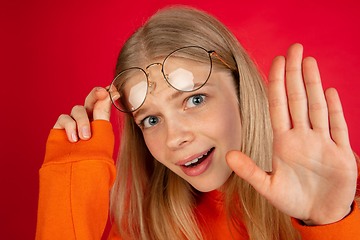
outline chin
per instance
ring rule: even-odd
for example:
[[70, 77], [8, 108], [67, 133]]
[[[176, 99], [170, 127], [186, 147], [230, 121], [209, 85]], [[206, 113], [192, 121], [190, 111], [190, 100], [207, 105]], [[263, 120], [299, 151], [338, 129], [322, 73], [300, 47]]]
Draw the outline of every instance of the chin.
[[193, 183], [189, 182], [192, 186], [193, 187], [197, 190], [201, 192], [210, 192], [214, 190], [218, 190], [223, 189], [224, 184], [227, 182], [228, 178], [227, 178], [222, 181], [219, 181], [221, 179], [217, 179], [218, 181], [208, 181], [206, 184], [202, 183]]

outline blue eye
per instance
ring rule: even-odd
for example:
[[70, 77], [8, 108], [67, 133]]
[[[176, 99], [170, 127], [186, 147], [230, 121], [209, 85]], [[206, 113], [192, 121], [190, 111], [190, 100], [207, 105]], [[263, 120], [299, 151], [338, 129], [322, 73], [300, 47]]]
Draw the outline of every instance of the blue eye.
[[205, 97], [206, 96], [198, 94], [200, 95], [195, 95], [188, 98], [186, 102], [186, 107], [191, 108], [199, 105], [202, 104], [205, 98]]
[[144, 128], [148, 128], [153, 126], [157, 124], [159, 122], [159, 118], [154, 116], [148, 116], [150, 117], [146, 117], [142, 122], [142, 123], [144, 127]]

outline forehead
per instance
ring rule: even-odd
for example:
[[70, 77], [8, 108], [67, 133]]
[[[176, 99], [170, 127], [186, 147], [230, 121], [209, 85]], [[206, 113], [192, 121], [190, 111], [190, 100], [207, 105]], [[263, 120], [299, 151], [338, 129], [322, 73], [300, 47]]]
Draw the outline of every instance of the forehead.
[[207, 63], [202, 62], [195, 60], [175, 57], [167, 60], [163, 65], [159, 64], [154, 64], [154, 62], [148, 66], [147, 71], [149, 91], [153, 92], [157, 92], [162, 87], [166, 90], [165, 86], [172, 88], [179, 91], [185, 92], [189, 92], [194, 91], [202, 86], [210, 79], [211, 75], [215, 75], [221, 72], [223, 76], [227, 75], [233, 77], [232, 72], [227, 68], [222, 67], [224, 66], [218, 67], [217, 65], [213, 65], [211, 61]]
[[156, 93], [148, 94], [148, 96], [141, 108], [136, 111], [132, 113], [135, 121], [142, 119], [146, 116], [154, 114], [161, 114], [163, 110], [168, 113], [174, 111], [183, 107], [184, 100], [191, 96], [195, 94], [205, 94], [207, 98], [211, 99], [212, 104], [207, 104], [208, 108], [215, 105], [212, 105], [219, 101], [224, 102], [224, 99], [235, 98], [238, 102], [238, 97], [236, 93], [233, 75], [227, 71], [222, 70], [220, 71], [214, 71], [209, 80], [202, 88], [194, 92], [189, 93], [176, 91], [175, 89], [171, 88], [164, 88]]
[[225, 93], [229, 93], [229, 90], [235, 93], [235, 88], [234, 79], [232, 75], [229, 71], [219, 70], [213, 70], [208, 80], [205, 84], [195, 83], [195, 87], [202, 87], [197, 90], [189, 92], [179, 91], [170, 86], [165, 81], [162, 76], [159, 76], [159, 73], [156, 74], [154, 82], [154, 89], [149, 89], [146, 99], [144, 103], [139, 110], [143, 113], [142, 109], [154, 108], [154, 107], [164, 103], [169, 104], [183, 95], [188, 96], [201, 93], [205, 94], [209, 93], [214, 94], [215, 92], [219, 94]]
[[142, 66], [143, 71], [136, 74], [133, 71], [119, 80], [122, 91], [122, 99], [125, 103], [127, 109], [136, 109], [144, 103], [145, 99], [148, 94], [160, 92], [170, 87], [176, 90], [184, 92], [189, 92], [194, 91], [203, 86], [210, 76], [212, 69], [212, 61], [209, 52], [202, 48], [198, 47], [189, 47], [176, 50], [165, 57], [158, 57], [151, 60], [149, 58], [146, 62], [146, 67]]
[[156, 48], [152, 48], [145, 52], [139, 52], [138, 55], [141, 58], [142, 62], [141, 64], [144, 69], [148, 66], [153, 64], [155, 62], [159, 63], [168, 62], [175, 58], [186, 60], [190, 60], [207, 63], [211, 61], [210, 54], [206, 49], [199, 46], [188, 46], [176, 48], [177, 47], [172, 47], [168, 43], [167, 46], [157, 46]]

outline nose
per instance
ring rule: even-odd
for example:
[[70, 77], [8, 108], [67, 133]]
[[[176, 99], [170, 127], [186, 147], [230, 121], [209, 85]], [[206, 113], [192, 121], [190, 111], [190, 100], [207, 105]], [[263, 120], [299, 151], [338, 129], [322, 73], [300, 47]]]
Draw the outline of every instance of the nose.
[[171, 150], [176, 150], [184, 147], [191, 143], [194, 140], [195, 136], [188, 119], [187, 120], [184, 116], [180, 116], [180, 114], [177, 115], [173, 115], [169, 118], [167, 119], [166, 124], [167, 135], [166, 136], [166, 141], [167, 147]]

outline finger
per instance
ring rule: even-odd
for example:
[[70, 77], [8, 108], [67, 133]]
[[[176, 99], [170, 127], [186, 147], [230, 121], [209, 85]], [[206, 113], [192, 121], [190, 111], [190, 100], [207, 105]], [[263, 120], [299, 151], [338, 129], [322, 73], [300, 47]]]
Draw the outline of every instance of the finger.
[[322, 86], [321, 81], [320, 75], [316, 60], [312, 57], [308, 57], [303, 60], [303, 69], [304, 81], [306, 86], [306, 90], [308, 99], [309, 117], [312, 128], [316, 131], [320, 131], [325, 134], [329, 135], [328, 113], [327, 106]]
[[328, 108], [330, 125], [330, 130], [331, 136], [333, 140], [337, 145], [344, 146], [348, 146], [350, 145], [349, 141], [347, 124], [346, 123], [343, 112], [340, 99], [338, 94], [336, 90], [334, 88], [330, 88], [325, 91], [325, 94]]
[[111, 103], [108, 92], [105, 88], [97, 87], [92, 90], [85, 100], [85, 108], [88, 114], [88, 115], [92, 117], [92, 120], [96, 120], [101, 119], [109, 121], [110, 117], [111, 107]]
[[308, 115], [307, 98], [304, 84], [302, 74], [302, 60], [303, 48], [301, 44], [294, 44], [290, 46], [287, 54], [286, 67], [286, 83], [288, 100], [289, 108], [293, 125], [295, 128], [298, 127], [302, 128], [305, 127], [310, 127]]
[[227, 153], [226, 158], [227, 163], [229, 166], [238, 176], [246, 181], [254, 187], [256, 191], [265, 197], [268, 191], [270, 184], [270, 176], [264, 171], [257, 166], [248, 156], [241, 152], [233, 150]]
[[269, 107], [272, 125], [274, 132], [287, 130], [291, 128], [291, 124], [288, 107], [285, 85], [285, 58], [282, 56], [278, 56], [273, 60], [270, 71], [269, 76], [269, 82], [268, 86], [269, 92]]
[[80, 139], [87, 140], [91, 137], [90, 124], [89, 118], [84, 106], [81, 106], [80, 105], [73, 107], [73, 108], [71, 112], [71, 116], [76, 122], [78, 133], [78, 137], [79, 135]]
[[86, 110], [88, 114], [92, 116], [94, 107], [97, 102], [107, 97], [108, 93], [107, 93], [106, 89], [105, 89], [101, 87], [96, 87], [92, 89], [92, 90], [88, 95], [85, 100], [85, 104], [84, 105]]
[[65, 131], [69, 141], [72, 142], [77, 142], [78, 140], [78, 136], [76, 128], [76, 123], [73, 118], [72, 118], [68, 115], [62, 114], [64, 115], [60, 115], [58, 119], [53, 128], [54, 129], [65, 129]]

